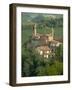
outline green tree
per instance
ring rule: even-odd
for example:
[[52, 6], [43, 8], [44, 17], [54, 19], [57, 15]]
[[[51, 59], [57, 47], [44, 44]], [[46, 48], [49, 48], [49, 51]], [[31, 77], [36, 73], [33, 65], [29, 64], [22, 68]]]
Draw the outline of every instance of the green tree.
[[60, 46], [56, 48], [55, 53], [55, 59], [62, 61], [63, 61], [63, 45], [60, 45]]
[[62, 75], [63, 73], [63, 63], [61, 62], [58, 61], [60, 60], [56, 60], [54, 63], [54, 64], [51, 65], [46, 67], [46, 71], [47, 75]]

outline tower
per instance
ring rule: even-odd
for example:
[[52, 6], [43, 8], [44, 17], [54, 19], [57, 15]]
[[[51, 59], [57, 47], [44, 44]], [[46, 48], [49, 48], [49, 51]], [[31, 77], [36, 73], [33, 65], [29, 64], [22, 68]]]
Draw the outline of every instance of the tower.
[[33, 29], [33, 35], [36, 36], [36, 24], [34, 24]]
[[54, 37], [54, 30], [52, 26], [52, 37]]

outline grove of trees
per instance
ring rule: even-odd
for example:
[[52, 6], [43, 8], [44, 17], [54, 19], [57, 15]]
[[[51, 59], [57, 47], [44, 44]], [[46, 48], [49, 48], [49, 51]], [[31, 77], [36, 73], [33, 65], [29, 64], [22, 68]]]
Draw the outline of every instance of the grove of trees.
[[50, 58], [52, 57], [48, 58], [48, 59], [41, 56], [34, 50], [35, 49], [23, 47], [22, 60], [22, 77], [35, 76], [47, 76], [51, 75], [49, 76], [54, 75], [62, 75], [63, 73], [63, 61], [62, 54], [63, 52], [61, 48], [63, 47], [61, 46], [59, 47], [58, 47], [55, 53], [55, 54], [54, 58]]

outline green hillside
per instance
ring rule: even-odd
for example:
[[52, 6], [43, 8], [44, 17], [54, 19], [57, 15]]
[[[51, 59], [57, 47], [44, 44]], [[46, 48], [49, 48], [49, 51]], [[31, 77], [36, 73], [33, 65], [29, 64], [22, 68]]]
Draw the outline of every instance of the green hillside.
[[37, 26], [37, 32], [40, 33], [44, 34], [51, 33], [51, 30], [53, 26], [54, 32], [54, 37], [58, 39], [58, 38], [61, 39], [63, 38], [63, 15], [61, 14], [56, 15], [58, 14], [46, 14], [32, 13], [22, 13], [21, 17], [22, 15], [21, 19], [22, 25], [21, 29], [22, 27], [22, 43], [26, 42], [29, 38], [31, 35], [32, 37], [32, 33], [34, 22]]
[[[39, 41], [35, 39], [30, 38], [32, 37], [32, 35], [34, 24], [36, 24], [37, 33], [45, 34], [53, 32], [52, 31], [52, 27], [54, 30], [54, 39], [64, 41], [62, 40], [63, 38], [63, 15], [55, 14], [45, 14], [39, 13], [41, 14], [37, 13], [22, 13], [21, 18], [21, 44], [22, 44], [21, 51], [21, 76], [24, 77], [39, 76], [50, 76], [63, 75], [63, 44], [59, 45], [59, 47], [57, 47], [53, 45], [53, 47], [49, 45], [51, 45], [51, 42], [48, 42], [47, 47], [51, 49], [50, 53], [49, 54], [49, 56], [46, 52], [48, 52], [48, 51], [45, 52], [45, 49], [43, 52], [43, 55], [39, 55], [41, 54], [37, 52], [36, 49], [37, 49], [36, 46], [40, 45], [44, 42], [41, 43], [40, 39]], [[46, 54], [50, 57], [47, 58], [43, 56]], [[46, 53], [44, 55], [44, 52]]]

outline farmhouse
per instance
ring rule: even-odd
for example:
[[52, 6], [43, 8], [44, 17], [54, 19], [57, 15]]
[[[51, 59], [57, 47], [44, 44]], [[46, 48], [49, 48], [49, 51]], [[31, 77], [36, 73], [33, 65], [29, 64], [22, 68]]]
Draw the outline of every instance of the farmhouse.
[[43, 34], [37, 33], [36, 27], [36, 23], [33, 28], [32, 39], [33, 39], [33, 43], [35, 43], [35, 50], [41, 55], [46, 58], [48, 58], [51, 54], [55, 55], [54, 54], [56, 47], [59, 47], [62, 43], [58, 41], [54, 40], [54, 31], [52, 27], [52, 33], [47, 34]]
[[37, 53], [41, 53], [39, 54], [45, 57], [48, 58], [51, 52], [51, 49], [47, 46], [40, 46], [35, 49], [39, 52]]

